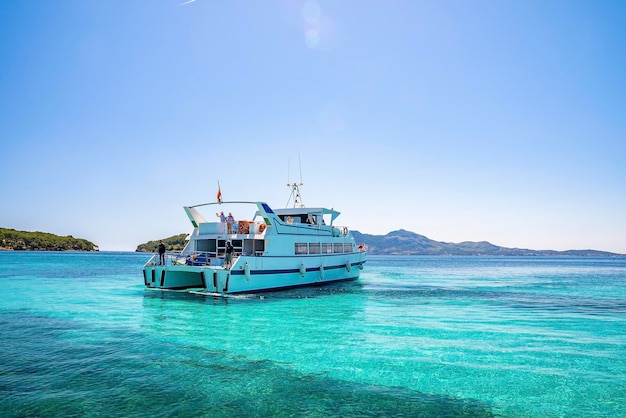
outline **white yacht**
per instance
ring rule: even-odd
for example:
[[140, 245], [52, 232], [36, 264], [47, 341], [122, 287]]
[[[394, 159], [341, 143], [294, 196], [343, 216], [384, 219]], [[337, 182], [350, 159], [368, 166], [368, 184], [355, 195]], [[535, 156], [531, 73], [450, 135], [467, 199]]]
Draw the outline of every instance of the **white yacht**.
[[[178, 253], [166, 252], [162, 263], [157, 253], [143, 267], [144, 283], [147, 288], [166, 289], [189, 289], [205, 293], [223, 295], [235, 293], [266, 291], [358, 279], [366, 261], [367, 250], [363, 244], [357, 246], [347, 226], [338, 226], [335, 222], [340, 213], [332, 209], [320, 208], [297, 207], [294, 199], [294, 207], [274, 210], [266, 202], [217, 202], [183, 207], [194, 228], [183, 251]], [[249, 218], [230, 225], [220, 219], [209, 223], [200, 211], [219, 212], [226, 207], [248, 208]], [[294, 184], [292, 193], [299, 197], [298, 185]]]

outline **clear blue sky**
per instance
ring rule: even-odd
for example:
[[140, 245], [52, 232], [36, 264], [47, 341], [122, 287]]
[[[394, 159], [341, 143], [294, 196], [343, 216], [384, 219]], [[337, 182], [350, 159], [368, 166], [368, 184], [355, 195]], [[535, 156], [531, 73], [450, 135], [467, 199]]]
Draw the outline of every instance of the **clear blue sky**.
[[181, 206], [214, 201], [218, 179], [225, 200], [264, 200], [276, 207], [284, 207], [289, 196], [286, 181], [299, 181], [298, 156], [301, 160], [304, 202], [309, 206], [327, 206], [343, 212], [338, 222], [365, 233], [380, 234], [403, 228], [443, 242], [488, 241], [501, 246], [538, 249], [598, 249], [626, 254], [626, 1], [474, 1], [226, 1], [198, 0], [182, 6], [183, 0], [89, 1], [4, 1], [0, 2], [0, 226], [87, 238], [106, 250], [133, 250], [139, 243], [191, 230]]

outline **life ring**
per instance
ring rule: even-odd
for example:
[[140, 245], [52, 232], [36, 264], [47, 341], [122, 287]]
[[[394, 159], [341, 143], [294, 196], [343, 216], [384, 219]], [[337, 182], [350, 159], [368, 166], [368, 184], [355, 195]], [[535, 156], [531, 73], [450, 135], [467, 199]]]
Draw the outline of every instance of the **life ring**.
[[347, 227], [343, 227], [343, 234], [345, 237], [348, 233], [348, 229]]

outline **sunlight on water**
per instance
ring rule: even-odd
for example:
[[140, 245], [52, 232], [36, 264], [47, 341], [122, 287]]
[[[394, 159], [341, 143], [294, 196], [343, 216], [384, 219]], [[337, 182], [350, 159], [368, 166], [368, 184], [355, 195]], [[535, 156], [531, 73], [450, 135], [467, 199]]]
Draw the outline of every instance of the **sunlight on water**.
[[4, 253], [0, 253], [2, 296], [0, 303], [0, 368], [0, 416], [98, 415], [137, 416], [179, 415], [198, 416], [616, 416], [626, 409], [626, 259], [594, 258], [370, 257], [359, 282], [224, 299], [183, 293], [143, 290], [141, 271], [146, 255], [127, 253]]

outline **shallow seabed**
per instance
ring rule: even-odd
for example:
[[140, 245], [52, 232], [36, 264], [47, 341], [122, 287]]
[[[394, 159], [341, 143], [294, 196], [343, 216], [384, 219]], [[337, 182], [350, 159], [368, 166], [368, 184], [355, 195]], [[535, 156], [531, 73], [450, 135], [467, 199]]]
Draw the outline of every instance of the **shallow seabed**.
[[132, 253], [58, 253], [0, 252], [0, 416], [281, 416], [490, 416], [523, 417], [620, 416], [626, 408], [626, 258], [370, 257], [358, 282], [223, 299], [182, 293], [144, 290], [141, 268], [148, 256]]

